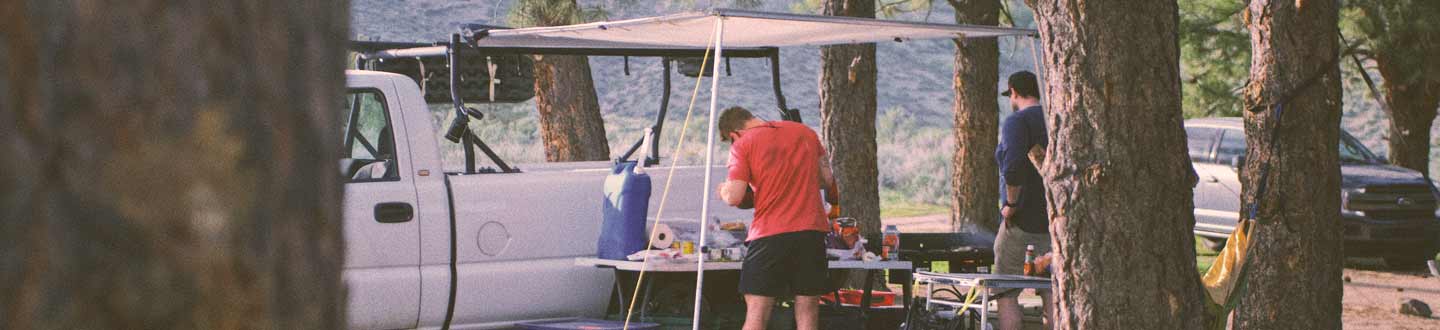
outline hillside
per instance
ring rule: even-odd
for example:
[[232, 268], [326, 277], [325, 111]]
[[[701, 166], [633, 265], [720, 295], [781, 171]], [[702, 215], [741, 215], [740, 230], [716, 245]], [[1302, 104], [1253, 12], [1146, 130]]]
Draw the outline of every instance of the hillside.
[[[878, 84], [881, 184], [890, 196], [922, 203], [948, 204], [951, 112], [954, 99], [951, 80], [954, 46], [949, 39], [878, 44], [877, 53], [880, 72]], [[506, 15], [514, 0], [488, 1], [418, 0], [409, 1], [357, 0], [352, 3], [352, 36], [367, 40], [428, 42], [446, 39], [462, 23], [507, 25]], [[591, 63], [613, 153], [618, 154], [635, 141], [659, 106], [661, 82], [659, 60], [652, 58], [631, 58], [630, 75], [626, 77], [622, 57], [591, 57]], [[511, 161], [523, 162], [543, 160], [533, 117], [534, 104], [528, 103], [481, 106], [491, 116], [476, 125], [492, 144]], [[732, 75], [722, 77], [720, 107], [743, 106], [774, 119], [775, 100], [771, 90], [768, 60], [736, 60], [730, 62]], [[782, 83], [789, 106], [800, 109], [807, 124], [818, 124], [818, 48], [782, 49]], [[1346, 67], [1344, 127], [1379, 154], [1385, 154], [1388, 120], [1370, 99], [1353, 68]], [[602, 7], [612, 20], [651, 16], [709, 8], [712, 1], [641, 1], [628, 0], [580, 1], [581, 7]], [[696, 80], [678, 75], [674, 76], [664, 152], [668, 153]], [[1030, 41], [1002, 38], [1001, 43], [1001, 76], [1020, 70], [1033, 70]], [[939, 1], [928, 14], [922, 11], [903, 13], [891, 19], [953, 23], [953, 9]], [[699, 163], [704, 124], [697, 121], [681, 157], [687, 163]], [[803, 0], [768, 0], [751, 9], [778, 12], [806, 12]], [[1018, 26], [1032, 26], [1029, 11], [1021, 5], [1012, 6]], [[709, 104], [709, 86], [698, 91], [697, 114]], [[999, 96], [1002, 117], [1009, 113], [1009, 105]], [[734, 1], [718, 1], [718, 7], [730, 7]], [[437, 112], [437, 123], [448, 114]]]

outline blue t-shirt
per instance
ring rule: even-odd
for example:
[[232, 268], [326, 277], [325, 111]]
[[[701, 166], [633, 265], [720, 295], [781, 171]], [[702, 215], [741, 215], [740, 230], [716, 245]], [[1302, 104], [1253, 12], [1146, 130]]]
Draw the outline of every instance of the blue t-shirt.
[[1001, 140], [996, 152], [996, 158], [1000, 169], [1001, 185], [1000, 195], [1003, 203], [1006, 198], [1006, 184], [1020, 186], [1021, 195], [1018, 199], [1019, 205], [1013, 218], [1005, 221], [1015, 221], [1019, 228], [1030, 233], [1048, 233], [1049, 222], [1047, 217], [1043, 181], [1035, 166], [1028, 158], [1028, 150], [1037, 145], [1043, 147], [1049, 145], [1045, 126], [1043, 109], [1039, 106], [1030, 106], [1007, 117], [1001, 127]]

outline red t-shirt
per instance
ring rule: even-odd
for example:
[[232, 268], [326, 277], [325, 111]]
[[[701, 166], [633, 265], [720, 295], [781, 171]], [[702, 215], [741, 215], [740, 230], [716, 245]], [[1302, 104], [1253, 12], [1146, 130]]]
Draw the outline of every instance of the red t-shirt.
[[742, 136], [731, 146], [728, 179], [748, 182], [754, 191], [754, 218], [747, 237], [747, 241], [789, 232], [808, 231], [829, 231], [829, 226], [820, 192], [819, 160], [827, 155], [815, 132], [803, 124], [786, 121], [777, 121], [744, 130]]

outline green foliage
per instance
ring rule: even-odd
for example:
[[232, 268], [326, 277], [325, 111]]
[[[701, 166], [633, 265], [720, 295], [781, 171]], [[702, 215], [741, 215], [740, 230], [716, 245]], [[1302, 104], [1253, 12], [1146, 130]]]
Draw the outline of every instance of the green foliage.
[[1367, 59], [1382, 59], [1398, 67], [1415, 68], [1408, 71], [1409, 75], [1400, 78], [1396, 83], [1413, 84], [1422, 79], [1437, 79], [1427, 75], [1435, 73], [1429, 70], [1440, 70], [1440, 61], [1435, 60], [1440, 48], [1433, 36], [1440, 35], [1440, 1], [1430, 0], [1413, 0], [1367, 1], [1349, 0], [1341, 11], [1341, 31], [1352, 45], [1358, 46], [1355, 52]]
[[790, 7], [791, 12], [801, 14], [821, 14], [823, 7], [823, 0], [796, 0]]
[[[511, 7], [507, 19], [510, 25], [518, 28], [525, 27], [565, 25], [607, 20], [610, 14], [602, 5], [583, 6], [577, 5], [576, 0], [521, 0]], [[624, 6], [633, 5], [634, 1], [620, 1], [617, 5]]]
[[1197, 269], [1200, 274], [1204, 274], [1212, 266], [1214, 261], [1218, 256], [1219, 252], [1210, 249], [1204, 246], [1200, 241], [1206, 239], [1199, 236], [1194, 236], [1195, 244]]
[[1222, 116], [1239, 116], [1242, 104], [1239, 94], [1248, 78], [1250, 54], [1249, 36], [1241, 16], [1246, 2], [1229, 0], [1180, 0], [1180, 40], [1183, 101], [1184, 112], [1187, 118]]
[[899, 191], [888, 189], [882, 189], [880, 193], [881, 218], [912, 217], [939, 214], [945, 214], [949, 212], [949, 207], [945, 205], [915, 201], [910, 197]]
[[883, 18], [893, 18], [903, 13], [918, 12], [923, 10], [926, 14], [924, 20], [928, 20], [934, 0], [895, 0], [889, 1], [881, 0], [877, 0], [876, 5], [877, 16]]

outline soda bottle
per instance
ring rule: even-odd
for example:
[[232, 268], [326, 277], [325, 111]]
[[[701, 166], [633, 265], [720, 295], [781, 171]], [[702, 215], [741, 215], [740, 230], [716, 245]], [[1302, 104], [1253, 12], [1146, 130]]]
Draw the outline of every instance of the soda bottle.
[[899, 260], [899, 255], [898, 247], [899, 243], [899, 231], [896, 225], [887, 225], [883, 233], [883, 249], [884, 259], [889, 260]]
[[1034, 266], [1035, 260], [1034, 249], [1034, 245], [1027, 245], [1026, 250], [1023, 267], [1023, 274], [1026, 276], [1035, 276], [1035, 271]]

